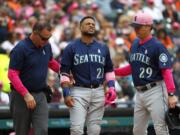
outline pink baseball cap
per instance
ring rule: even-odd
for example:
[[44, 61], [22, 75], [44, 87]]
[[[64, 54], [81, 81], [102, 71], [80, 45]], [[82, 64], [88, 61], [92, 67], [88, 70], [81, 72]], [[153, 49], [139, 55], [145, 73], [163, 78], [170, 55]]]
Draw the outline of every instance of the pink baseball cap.
[[141, 2], [138, 0], [133, 0], [132, 3], [132, 5], [137, 5]]
[[91, 5], [91, 9], [98, 9], [99, 7], [96, 3], [92, 3]]
[[68, 12], [70, 13], [74, 10], [79, 8], [79, 4], [77, 2], [73, 2], [68, 8]]
[[154, 0], [147, 0], [147, 3], [154, 3]]
[[152, 25], [153, 23], [153, 19], [151, 15], [142, 11], [139, 12], [134, 16], [133, 21], [131, 25], [134, 27], [136, 27], [142, 25]]
[[173, 22], [172, 24], [172, 28], [176, 30], [179, 30], [180, 28], [180, 23], [176, 22]]
[[175, 1], [171, 0], [164, 0], [164, 3], [167, 4], [171, 4]]

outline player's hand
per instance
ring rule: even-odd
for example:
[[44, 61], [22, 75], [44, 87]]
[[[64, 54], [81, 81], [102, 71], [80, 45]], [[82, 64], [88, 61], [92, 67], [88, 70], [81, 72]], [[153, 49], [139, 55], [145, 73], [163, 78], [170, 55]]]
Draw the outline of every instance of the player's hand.
[[178, 101], [178, 99], [175, 95], [173, 96], [168, 96], [168, 101], [170, 109], [171, 108], [175, 108], [176, 105]]
[[26, 103], [27, 107], [27, 108], [32, 109], [34, 109], [36, 106], [36, 102], [33, 96], [28, 92], [29, 93], [25, 94], [24, 99]]
[[67, 97], [64, 97], [64, 100], [65, 104], [69, 107], [73, 107], [74, 105], [74, 101], [73, 97], [69, 96], [65, 96]]
[[114, 88], [115, 87], [110, 87], [108, 91], [106, 92], [105, 97], [105, 105], [114, 103], [114, 102], [116, 98], [117, 97], [116, 92]]

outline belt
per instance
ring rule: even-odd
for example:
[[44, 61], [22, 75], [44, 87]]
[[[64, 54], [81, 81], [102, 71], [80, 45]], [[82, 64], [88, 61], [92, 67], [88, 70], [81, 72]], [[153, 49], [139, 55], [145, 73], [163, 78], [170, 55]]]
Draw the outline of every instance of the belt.
[[88, 85], [84, 84], [75, 84], [75, 86], [87, 88], [92, 88], [90, 89], [95, 88], [101, 87], [99, 86], [102, 84], [92, 84]]
[[151, 82], [153, 83], [149, 83], [143, 86], [138, 86], [136, 87], [137, 91], [142, 92], [144, 92], [158, 85], [157, 84], [156, 82]]
[[[34, 90], [28, 91], [31, 93], [39, 93], [44, 91], [44, 89], [45, 91], [47, 87], [44, 87], [44, 88], [36, 90]], [[10, 87], [12, 91], [17, 91], [11, 83], [10, 82]]]

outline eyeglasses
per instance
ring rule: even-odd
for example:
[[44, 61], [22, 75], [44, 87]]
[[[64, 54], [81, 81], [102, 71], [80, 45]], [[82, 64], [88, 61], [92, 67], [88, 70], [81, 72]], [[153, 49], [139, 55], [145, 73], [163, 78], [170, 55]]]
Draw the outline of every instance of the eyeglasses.
[[46, 41], [48, 41], [51, 36], [47, 37], [43, 37], [39, 32], [38, 34], [41, 39], [41, 40]]

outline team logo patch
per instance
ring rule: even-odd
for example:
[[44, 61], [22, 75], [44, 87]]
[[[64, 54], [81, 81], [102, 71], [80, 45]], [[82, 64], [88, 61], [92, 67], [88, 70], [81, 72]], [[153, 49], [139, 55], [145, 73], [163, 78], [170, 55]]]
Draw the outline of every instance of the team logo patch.
[[166, 63], [168, 60], [168, 56], [164, 53], [163, 53], [159, 56], [159, 60], [164, 63]]
[[43, 52], [44, 56], [46, 54], [44, 49]]

